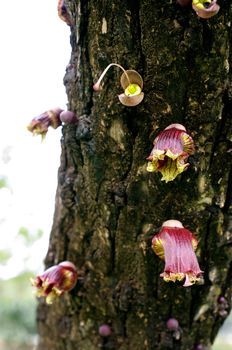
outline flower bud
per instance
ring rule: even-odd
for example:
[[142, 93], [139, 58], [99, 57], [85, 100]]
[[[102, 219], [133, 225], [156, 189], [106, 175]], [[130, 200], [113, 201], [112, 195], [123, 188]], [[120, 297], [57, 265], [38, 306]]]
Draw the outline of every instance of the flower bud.
[[170, 318], [166, 323], [167, 330], [168, 329], [174, 331], [178, 329], [179, 328], [179, 324], [178, 320], [177, 320], [174, 318]]
[[66, 124], [77, 124], [78, 120], [78, 119], [74, 113], [70, 111], [62, 111], [60, 115], [60, 118], [61, 122], [65, 123]]
[[101, 327], [100, 325], [98, 331], [100, 336], [105, 337], [107, 337], [111, 335], [112, 331], [109, 325], [106, 324], [102, 324]]

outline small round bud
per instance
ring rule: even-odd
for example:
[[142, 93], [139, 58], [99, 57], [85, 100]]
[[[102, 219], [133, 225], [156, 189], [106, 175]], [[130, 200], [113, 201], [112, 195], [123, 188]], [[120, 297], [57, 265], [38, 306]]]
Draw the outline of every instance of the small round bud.
[[174, 318], [170, 318], [166, 323], [166, 325], [167, 329], [175, 331], [176, 330], [179, 328], [179, 324], [178, 320], [177, 320]]
[[69, 111], [63, 111], [62, 113], [61, 111], [60, 118], [61, 122], [69, 124], [72, 123], [70, 124], [75, 124], [77, 122], [77, 118], [76, 116], [73, 112]]
[[98, 331], [100, 336], [105, 337], [106, 337], [110, 336], [112, 332], [110, 326], [106, 324], [102, 324], [101, 327], [100, 325]]
[[221, 295], [218, 299], [218, 303], [221, 304], [227, 304], [227, 300], [222, 296]]
[[204, 350], [204, 346], [201, 344], [197, 344], [194, 349], [197, 350]]

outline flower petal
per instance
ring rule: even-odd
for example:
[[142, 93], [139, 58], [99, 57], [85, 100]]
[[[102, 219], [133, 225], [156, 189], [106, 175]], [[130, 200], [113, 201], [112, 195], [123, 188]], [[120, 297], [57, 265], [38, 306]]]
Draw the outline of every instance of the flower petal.
[[139, 95], [131, 96], [126, 96], [124, 93], [117, 96], [122, 104], [129, 107], [136, 106], [141, 103], [144, 97], [144, 93], [142, 91]]

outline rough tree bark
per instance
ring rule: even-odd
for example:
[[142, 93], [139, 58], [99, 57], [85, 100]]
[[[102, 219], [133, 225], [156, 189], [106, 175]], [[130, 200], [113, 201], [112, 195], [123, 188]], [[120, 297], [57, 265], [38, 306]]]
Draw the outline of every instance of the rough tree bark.
[[[63, 128], [61, 163], [59, 171], [54, 222], [46, 262], [46, 267], [67, 259], [75, 263], [79, 270], [80, 279], [75, 289], [48, 307], [42, 300], [38, 309], [39, 350], [74, 350], [118, 349], [122, 350], [163, 349], [175, 349], [190, 350], [199, 342], [209, 349], [224, 319], [217, 313], [217, 297], [223, 294], [230, 305], [232, 269], [232, 222], [231, 218], [232, 176], [231, 168], [232, 138], [231, 31], [232, 1], [220, 0], [221, 9], [218, 15], [209, 20], [200, 20], [190, 8], [182, 8], [173, 1], [165, 0], [67, 0], [66, 4], [75, 24], [71, 28], [71, 40], [72, 52], [64, 80], [69, 102], [69, 109], [77, 113], [80, 118], [79, 126], [68, 125]], [[163, 221], [173, 218], [179, 220], [196, 235], [200, 242], [197, 254], [201, 268], [204, 272], [204, 284], [185, 288], [177, 283], [166, 283], [158, 276], [163, 270], [163, 262], [151, 251], [151, 241], [146, 237], [158, 231]], [[158, 132], [170, 124], [175, 122], [184, 124], [195, 141], [196, 153], [190, 159], [191, 167], [171, 183], [161, 182], [160, 175], [146, 172], [146, 159], [152, 148], [152, 143]], [[104, 80], [104, 89], [99, 93], [93, 93], [92, 86], [104, 68], [111, 62], [118, 62], [127, 69], [137, 69], [144, 79], [145, 99], [138, 107], [128, 108], [119, 103], [117, 94], [122, 92], [119, 83], [120, 72], [114, 68]], [[178, 319], [181, 327], [181, 338], [177, 339], [166, 329], [165, 324], [169, 316]], [[108, 339], [99, 337], [98, 326], [104, 323], [109, 324], [114, 332]]]

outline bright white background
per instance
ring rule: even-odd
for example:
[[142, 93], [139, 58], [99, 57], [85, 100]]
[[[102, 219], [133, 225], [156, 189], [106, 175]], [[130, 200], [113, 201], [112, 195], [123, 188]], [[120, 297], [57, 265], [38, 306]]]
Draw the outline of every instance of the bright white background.
[[[61, 129], [49, 130], [46, 138], [42, 143], [40, 136], [34, 136], [25, 129], [31, 119], [50, 108], [57, 107], [66, 108], [66, 95], [62, 80], [70, 57], [69, 28], [57, 15], [57, 6], [58, 0], [15, 0], [5, 1], [1, 0], [0, 23], [0, 43], [1, 47], [0, 62], [0, 98], [1, 102], [0, 117], [0, 176], [7, 176], [9, 189], [0, 189], [0, 251], [4, 249], [11, 251], [12, 257], [6, 265], [0, 265], [0, 278], [6, 278], [14, 276], [26, 268], [36, 272], [41, 268], [43, 259], [46, 253], [54, 209], [54, 200], [57, 181], [57, 170], [59, 165]], [[17, 234], [20, 227], [27, 227], [32, 233], [41, 228], [44, 232], [44, 238], [29, 248], [25, 247], [23, 239]]]

